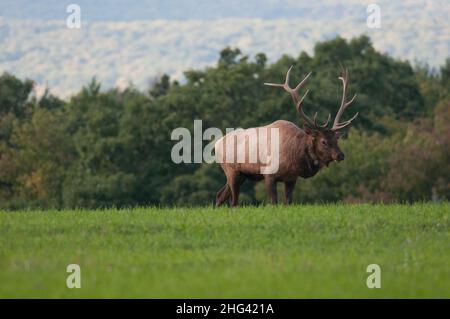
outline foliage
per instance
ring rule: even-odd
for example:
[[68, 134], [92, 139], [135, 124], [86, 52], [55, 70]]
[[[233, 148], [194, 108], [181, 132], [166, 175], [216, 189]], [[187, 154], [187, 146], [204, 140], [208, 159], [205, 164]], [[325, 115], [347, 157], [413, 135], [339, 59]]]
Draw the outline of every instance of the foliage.
[[[305, 112], [311, 115], [316, 111], [323, 120], [328, 113], [335, 114], [341, 99], [341, 84], [338, 78], [341, 64], [350, 69], [350, 94], [357, 92], [357, 100], [347, 113], [359, 112], [360, 116], [341, 144], [347, 156], [345, 161], [337, 166], [333, 164], [313, 178], [299, 181], [295, 196], [296, 202], [375, 202], [441, 200], [449, 198], [449, 144], [450, 58], [438, 73], [423, 65], [414, 68], [407, 62], [376, 52], [366, 35], [348, 41], [338, 38], [316, 44], [313, 56], [301, 51], [298, 57], [283, 56], [272, 64], [267, 64], [267, 57], [261, 52], [251, 59], [236, 48], [226, 48], [221, 52], [216, 66], [185, 72], [185, 83], [179, 83], [164, 75], [143, 93], [136, 88], [101, 90], [101, 84], [94, 79], [66, 102], [47, 91], [39, 99], [33, 94], [33, 81], [19, 79], [7, 73], [0, 76], [0, 207], [15, 209], [26, 207], [58, 208], [73, 207], [125, 207], [139, 205], [195, 205], [213, 202], [216, 192], [223, 186], [225, 179], [218, 165], [202, 164], [174, 164], [170, 156], [172, 147], [171, 132], [177, 127], [187, 127], [192, 134], [194, 119], [203, 120], [203, 128], [218, 127], [224, 132], [226, 128], [251, 127], [266, 125], [280, 118], [301, 124], [289, 97], [285, 92], [264, 86], [264, 82], [282, 81], [288, 68], [293, 64], [292, 83], [296, 82], [308, 71], [314, 71], [306, 87], [311, 91], [305, 103]], [[263, 185], [244, 184], [242, 199], [247, 203], [258, 203], [265, 200]]]
[[436, 108], [434, 118], [421, 120], [409, 127], [404, 138], [398, 141], [394, 148], [394, 153], [389, 159], [388, 165], [389, 169], [382, 184], [383, 188], [391, 192], [393, 198], [403, 201], [426, 200], [441, 200], [450, 198], [450, 102], [444, 102], [439, 104]]

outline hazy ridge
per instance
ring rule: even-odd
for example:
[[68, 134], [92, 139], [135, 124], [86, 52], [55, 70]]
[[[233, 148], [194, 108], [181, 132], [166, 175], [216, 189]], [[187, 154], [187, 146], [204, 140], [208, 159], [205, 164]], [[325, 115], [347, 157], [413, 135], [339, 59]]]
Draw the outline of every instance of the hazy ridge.
[[95, 76], [107, 87], [115, 86], [124, 87], [131, 82], [141, 88], [148, 86], [152, 79], [165, 73], [180, 79], [185, 69], [202, 67], [216, 63], [219, 51], [226, 46], [238, 47], [246, 54], [252, 55], [264, 51], [272, 62], [284, 53], [296, 56], [302, 51], [312, 52], [315, 43], [339, 35], [347, 39], [365, 33], [370, 36], [376, 49], [413, 62], [419, 61], [438, 68], [450, 54], [450, 25], [447, 20], [450, 13], [450, 3], [443, 1], [378, 1], [381, 8], [381, 29], [370, 29], [366, 26], [367, 6], [372, 1], [336, 1], [332, 3], [323, 1], [308, 2], [286, 1], [249, 1], [241, 7], [237, 1], [191, 1], [187, 2], [167, 1], [141, 1], [125, 5], [123, 0], [109, 1], [97, 1], [93, 4], [86, 1], [78, 1], [81, 7], [83, 25], [81, 29], [68, 29], [65, 24], [67, 1], [48, 1], [39, 4], [23, 0], [15, 1], [5, 0], [0, 5], [0, 72], [7, 71], [22, 77], [28, 77], [37, 81], [39, 94], [47, 84], [53, 92], [65, 97], [74, 92]]

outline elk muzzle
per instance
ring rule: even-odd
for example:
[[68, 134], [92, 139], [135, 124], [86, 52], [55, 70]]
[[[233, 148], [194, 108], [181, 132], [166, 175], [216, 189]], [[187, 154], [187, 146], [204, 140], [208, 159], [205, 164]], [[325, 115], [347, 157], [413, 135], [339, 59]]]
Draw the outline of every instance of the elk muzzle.
[[332, 157], [334, 161], [339, 162], [344, 160], [345, 158], [345, 157], [344, 153], [340, 152], [336, 153], [334, 153]]

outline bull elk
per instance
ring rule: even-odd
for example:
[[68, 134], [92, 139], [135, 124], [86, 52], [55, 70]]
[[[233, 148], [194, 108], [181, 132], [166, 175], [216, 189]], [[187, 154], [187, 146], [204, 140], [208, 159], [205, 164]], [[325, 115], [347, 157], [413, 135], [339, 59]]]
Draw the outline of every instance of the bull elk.
[[[284, 84], [264, 83], [265, 85], [282, 88], [290, 94], [295, 105], [297, 112], [304, 121], [304, 129], [300, 128], [292, 122], [281, 120], [276, 121], [269, 125], [265, 126], [232, 132], [226, 135], [216, 142], [215, 147], [216, 159], [220, 164], [226, 176], [227, 182], [218, 192], [216, 196], [216, 206], [219, 206], [231, 198], [231, 206], [236, 206], [238, 202], [240, 185], [247, 179], [254, 180], [264, 180], [270, 203], [276, 204], [278, 200], [276, 186], [277, 182], [284, 182], [284, 204], [291, 204], [293, 191], [298, 177], [307, 178], [314, 176], [322, 168], [329, 165], [332, 161], [339, 162], [344, 160], [344, 154], [338, 145], [341, 130], [349, 125], [357, 117], [358, 113], [348, 120], [340, 122], [341, 117], [347, 108], [354, 100], [356, 96], [347, 101], [346, 96], [348, 85], [348, 69], [343, 70], [339, 78], [343, 85], [341, 104], [336, 116], [332, 127], [328, 128], [331, 115], [324, 124], [317, 124], [317, 112], [312, 119], [303, 112], [302, 104], [309, 91], [300, 97], [298, 92], [304, 85], [311, 73], [307, 74], [304, 78], [294, 89], [289, 86], [289, 79], [292, 67], [287, 72]], [[276, 171], [264, 172], [264, 166], [274, 158], [274, 144], [277, 149], [278, 153], [278, 165]], [[278, 138], [277, 143], [273, 144], [269, 134], [261, 134], [275, 129]], [[256, 161], [248, 161], [253, 154], [260, 154]], [[226, 154], [231, 150], [231, 161]], [[237, 159], [241, 154], [241, 161]], [[250, 143], [254, 140], [258, 143]]]

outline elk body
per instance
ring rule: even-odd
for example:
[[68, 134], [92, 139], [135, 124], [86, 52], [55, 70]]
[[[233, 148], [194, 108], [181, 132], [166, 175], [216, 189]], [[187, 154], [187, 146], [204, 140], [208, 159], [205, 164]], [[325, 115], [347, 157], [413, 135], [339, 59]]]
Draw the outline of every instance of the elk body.
[[[298, 113], [303, 120], [305, 125], [303, 130], [290, 121], [278, 120], [267, 126], [236, 131], [226, 135], [216, 142], [215, 147], [216, 160], [220, 163], [228, 181], [218, 192], [216, 196], [216, 206], [220, 206], [231, 198], [231, 206], [236, 206], [238, 202], [240, 185], [247, 179], [254, 180], [264, 180], [267, 193], [270, 203], [274, 204], [278, 203], [276, 185], [279, 181], [284, 183], [285, 197], [283, 201], [287, 204], [291, 203], [293, 191], [298, 177], [307, 178], [314, 176], [322, 168], [329, 165], [332, 161], [339, 162], [344, 160], [344, 154], [338, 146], [338, 140], [340, 136], [340, 130], [347, 126], [357, 117], [358, 113], [348, 120], [340, 123], [340, 118], [345, 110], [354, 100], [356, 96], [346, 102], [346, 94], [348, 83], [348, 73], [346, 69], [339, 78], [343, 85], [342, 101], [332, 127], [328, 128], [330, 118], [322, 125], [317, 124], [317, 112], [312, 120], [303, 112], [302, 104], [308, 92], [300, 98], [298, 92], [304, 85], [310, 73], [294, 88], [289, 87], [289, 78], [292, 66], [286, 74], [285, 84], [264, 83], [270, 86], [282, 87], [290, 94], [296, 107]], [[264, 169], [277, 160], [276, 170], [268, 171]], [[273, 135], [269, 132], [278, 132]]]

